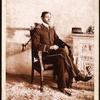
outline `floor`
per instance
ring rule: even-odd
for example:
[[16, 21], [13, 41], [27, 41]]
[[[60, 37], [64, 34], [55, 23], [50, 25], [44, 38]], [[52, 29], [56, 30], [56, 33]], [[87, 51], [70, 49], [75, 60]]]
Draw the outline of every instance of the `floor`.
[[7, 74], [6, 77], [6, 99], [9, 100], [94, 100], [94, 95], [93, 84], [90, 82], [86, 83], [78, 82], [79, 83], [74, 82], [73, 84], [73, 88], [71, 89], [72, 93], [72, 96], [69, 96], [62, 93], [57, 89], [57, 85], [53, 80], [51, 76], [48, 76], [46, 73], [44, 80], [44, 86], [43, 90], [45, 91], [41, 92], [40, 91], [39, 80], [39, 76], [37, 75], [35, 76], [33, 84], [30, 84], [30, 76], [28, 75], [21, 75]]

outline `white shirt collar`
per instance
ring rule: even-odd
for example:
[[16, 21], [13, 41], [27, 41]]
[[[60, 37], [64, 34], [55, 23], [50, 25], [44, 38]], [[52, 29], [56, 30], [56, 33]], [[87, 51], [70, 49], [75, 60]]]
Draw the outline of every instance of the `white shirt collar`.
[[48, 28], [49, 28], [49, 25], [43, 22], [43, 25]]

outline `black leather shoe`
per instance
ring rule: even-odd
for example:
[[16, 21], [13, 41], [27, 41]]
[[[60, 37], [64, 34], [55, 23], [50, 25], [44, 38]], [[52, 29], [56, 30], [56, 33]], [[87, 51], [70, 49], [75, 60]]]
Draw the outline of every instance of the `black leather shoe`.
[[62, 89], [60, 89], [61, 93], [62, 91], [63, 93], [69, 95], [67, 96], [71, 96], [71, 91], [66, 88]]
[[83, 74], [79, 73], [78, 74], [76, 78], [75, 76], [75, 80], [78, 81], [84, 81], [84, 82], [88, 81], [93, 77], [91, 76], [87, 76]]

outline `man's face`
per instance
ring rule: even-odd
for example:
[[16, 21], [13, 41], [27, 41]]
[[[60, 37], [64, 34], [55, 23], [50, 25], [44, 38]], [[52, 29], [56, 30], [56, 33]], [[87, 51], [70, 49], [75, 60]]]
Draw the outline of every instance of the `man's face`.
[[43, 16], [42, 18], [43, 22], [47, 24], [49, 24], [51, 20], [51, 15], [52, 14], [49, 13], [45, 14], [44, 18]]

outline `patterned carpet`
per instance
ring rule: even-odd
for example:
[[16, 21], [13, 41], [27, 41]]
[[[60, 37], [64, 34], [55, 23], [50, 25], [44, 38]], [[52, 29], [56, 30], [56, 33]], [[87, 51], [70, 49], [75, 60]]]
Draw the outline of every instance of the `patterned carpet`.
[[[34, 79], [34, 80], [33, 84], [30, 84], [30, 76], [26, 75], [17, 75], [7, 74], [6, 87], [6, 100], [94, 100], [94, 91], [92, 91], [84, 89], [80, 88], [82, 89], [76, 88], [78, 87], [74, 85], [77, 83], [74, 83], [73, 87], [75, 87], [71, 89], [72, 93], [72, 96], [69, 96], [62, 93], [57, 89], [57, 84], [53, 81], [52, 77], [47, 76], [46, 78], [45, 76], [44, 83], [44, 89], [43, 87], [44, 91], [42, 92], [40, 92], [39, 79], [38, 74]], [[77, 84], [79, 84], [78, 82]]]

